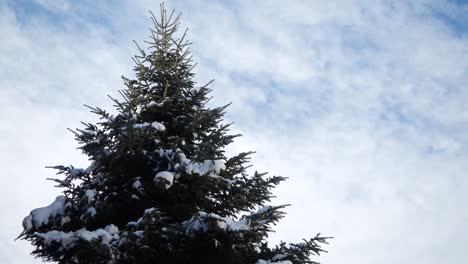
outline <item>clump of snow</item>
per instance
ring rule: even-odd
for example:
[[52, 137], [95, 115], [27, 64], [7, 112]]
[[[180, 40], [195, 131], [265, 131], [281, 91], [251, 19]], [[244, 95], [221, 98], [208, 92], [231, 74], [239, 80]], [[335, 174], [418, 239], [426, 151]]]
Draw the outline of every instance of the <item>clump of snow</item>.
[[214, 239], [215, 248], [219, 248], [217, 247], [221, 246], [221, 243], [216, 239]]
[[85, 240], [90, 241], [94, 239], [101, 238], [103, 244], [107, 244], [112, 240], [112, 236], [106, 231], [103, 229], [96, 229], [98, 230], [91, 231], [83, 230], [76, 232], [75, 232], [78, 237]]
[[220, 160], [205, 160], [201, 163], [195, 162], [190, 162], [186, 164], [186, 171], [189, 173], [193, 173], [201, 175], [204, 175], [210, 172], [212, 172], [219, 173], [221, 169], [225, 169], [224, 161]]
[[138, 219], [137, 221], [131, 221], [127, 223], [127, 226], [130, 227], [136, 227], [140, 225], [144, 220], [144, 217], [149, 214], [152, 214], [153, 212], [157, 212], [157, 209], [153, 207], [151, 208], [145, 209], [143, 216]]
[[85, 195], [87, 199], [87, 202], [90, 203], [96, 194], [96, 190], [94, 189], [89, 189], [85, 191]]
[[119, 232], [119, 231], [118, 227], [112, 224], [108, 225], [104, 228], [108, 233], [112, 235], [120, 233]]
[[133, 184], [133, 188], [137, 190], [140, 190], [142, 188], [142, 184], [139, 179], [141, 178], [139, 177], [137, 177], [134, 182]]
[[106, 145], [103, 149], [103, 151], [106, 156], [110, 156], [112, 153], [111, 149], [108, 147]]
[[160, 171], [155, 175], [154, 180], [156, 182], [161, 181], [159, 180], [164, 179], [166, 182], [165, 186], [166, 188], [167, 189], [171, 187], [173, 183], [174, 177], [174, 172], [164, 171]]
[[[189, 159], [186, 156], [179, 148], [174, 151], [171, 149], [164, 149], [160, 148], [159, 151], [159, 155], [162, 159], [164, 157], [170, 161], [168, 170], [172, 170], [173, 167], [176, 171], [181, 167], [186, 173], [191, 174], [197, 174], [201, 176], [206, 175], [215, 178], [221, 178], [218, 174], [222, 171], [226, 169], [225, 161], [220, 159], [214, 160], [205, 160], [201, 162], [196, 162]], [[177, 171], [173, 173], [173, 178], [177, 179], [181, 176]], [[175, 158], [178, 157], [178, 159]]]
[[152, 124], [151, 122], [151, 126], [157, 130], [158, 131], [165, 131], [166, 128], [165, 127], [162, 123], [157, 122], [153, 122]]
[[186, 227], [188, 231], [207, 231], [210, 227], [209, 223], [215, 223], [217, 228], [228, 231], [240, 231], [249, 230], [250, 226], [248, 220], [243, 219], [236, 221], [231, 218], [227, 217], [223, 217], [213, 213], [207, 213], [200, 211], [194, 216], [189, 220], [183, 223]]
[[217, 174], [219, 174], [221, 170], [225, 170], [226, 168], [224, 160], [205, 160], [202, 162], [195, 162], [187, 158], [185, 154], [179, 150], [178, 151], [177, 155], [178, 154], [180, 162], [181, 162], [184, 167], [186, 172], [191, 174], [192, 173], [198, 174], [202, 176], [207, 174], [212, 177], [217, 177]]
[[150, 108], [154, 106], [159, 106], [159, 107], [163, 105], [163, 102], [159, 103], [154, 102], [156, 101], [152, 101], [146, 104], [139, 105], [136, 110], [137, 115], [138, 114], [141, 114], [142, 110], [146, 108]]
[[141, 128], [146, 128], [150, 126], [151, 126], [151, 124], [146, 122], [144, 123], [138, 123], [133, 125], [133, 127], [138, 129]]
[[53, 241], [58, 242], [60, 243], [62, 247], [67, 248], [71, 246], [74, 242], [78, 240], [78, 237], [74, 237], [74, 233], [70, 232], [66, 233], [61, 231], [53, 230], [45, 233], [37, 233], [36, 235], [41, 238], [42, 238], [45, 245], [50, 245]]
[[164, 125], [162, 123], [158, 122], [154, 121], [156, 122], [148, 123], [149, 122], [142, 123], [138, 123], [133, 125], [133, 127], [138, 129], [151, 127], [157, 130], [158, 131], [164, 131], [166, 129]]
[[144, 233], [144, 230], [138, 230], [133, 232], [136, 236], [141, 237], [143, 237]]
[[162, 104], [165, 102], [158, 103], [154, 101], [152, 101], [147, 104], [146, 105], [147, 108], [154, 107], [152, 106], [156, 106], [160, 107], [164, 105]]
[[273, 208], [273, 206], [264, 206], [260, 208], [259, 208], [255, 214], [262, 214]]
[[91, 207], [87, 209], [87, 213], [92, 217], [94, 217], [97, 213], [96, 209], [93, 207]]
[[158, 210], [157, 209], [153, 207], [151, 208], [145, 209], [144, 214], [149, 214], [154, 212]]
[[135, 112], [138, 114], [142, 114], [141, 113], [144, 107], [144, 105], [139, 105], [136, 110]]
[[30, 215], [24, 218], [22, 225], [25, 230], [29, 230], [34, 227], [37, 228], [41, 227], [41, 226], [49, 223], [49, 219], [57, 216], [63, 216], [64, 212], [64, 208], [66, 197], [64, 196], [58, 196], [53, 203], [45, 207], [38, 208], [31, 211]]
[[73, 247], [78, 240], [82, 239], [88, 241], [100, 239], [102, 244], [109, 244], [113, 240], [119, 239], [119, 230], [116, 226], [111, 224], [107, 226], [103, 229], [101, 228], [93, 231], [89, 231], [84, 228], [73, 232], [66, 232], [54, 230], [43, 233], [36, 233], [36, 235], [44, 240], [44, 244], [49, 245], [53, 242], [59, 242], [63, 248], [68, 248]]

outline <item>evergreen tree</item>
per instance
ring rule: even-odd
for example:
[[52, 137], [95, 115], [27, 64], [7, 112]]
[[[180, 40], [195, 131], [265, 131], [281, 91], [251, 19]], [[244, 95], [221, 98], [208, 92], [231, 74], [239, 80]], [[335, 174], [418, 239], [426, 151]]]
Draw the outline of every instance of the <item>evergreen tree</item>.
[[208, 108], [209, 83], [201, 87], [195, 87], [192, 61], [185, 32], [177, 38], [180, 16], [168, 15], [162, 5], [159, 20], [152, 15], [154, 26], [147, 51], [138, 47], [140, 55], [135, 56], [135, 79], [123, 78], [126, 87], [122, 92], [122, 100], [113, 99], [117, 112], [115, 116], [98, 107], [88, 107], [102, 119], [97, 124], [83, 123], [85, 127], [73, 131], [83, 153], [90, 157], [91, 164], [86, 170], [68, 166], [53, 166], [63, 178], [53, 180], [65, 190], [50, 206], [34, 209], [23, 221], [24, 230], [19, 237], [30, 242], [36, 247], [32, 254], [45, 260], [63, 263], [166, 263], [177, 264], [200, 263], [245, 264], [264, 263], [315, 263], [308, 258], [323, 251], [319, 245], [328, 239], [319, 235], [303, 242], [268, 247], [266, 239], [273, 226], [285, 213], [281, 210], [287, 205], [273, 206], [264, 205], [272, 198], [271, 189], [286, 178], [278, 176], [268, 177], [263, 173], [247, 174], [250, 151], [230, 157], [225, 156], [224, 148], [238, 136], [229, 134], [229, 124], [223, 124], [223, 115], [227, 106]]

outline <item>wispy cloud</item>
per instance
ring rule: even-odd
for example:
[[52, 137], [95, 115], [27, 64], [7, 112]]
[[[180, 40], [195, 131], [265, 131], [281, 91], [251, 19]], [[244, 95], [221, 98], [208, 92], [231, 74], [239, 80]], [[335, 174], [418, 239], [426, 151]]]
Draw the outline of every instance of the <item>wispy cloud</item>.
[[[196, 71], [199, 84], [215, 78], [213, 104], [233, 103], [226, 118], [236, 122], [235, 130], [244, 134], [229, 151], [257, 150], [253, 163], [256, 169], [291, 177], [277, 190], [278, 202], [293, 203], [271, 240], [299, 240], [304, 236], [322, 232], [336, 237], [329, 247], [330, 252], [319, 259], [324, 263], [460, 263], [467, 257], [464, 248], [468, 232], [464, 201], [468, 198], [467, 164], [468, 90], [468, 25], [466, 4], [458, 1], [275, 1], [169, 1], [168, 6], [183, 12], [183, 23], [188, 27], [198, 65]], [[116, 4], [91, 1], [40, 1], [27, 4], [21, 1], [0, 4], [0, 34], [7, 37], [0, 44], [0, 102], [2, 106], [0, 132], [2, 155], [2, 182], [9, 186], [1, 195], [0, 204], [3, 214], [0, 224], [7, 228], [0, 230], [0, 263], [31, 263], [25, 243], [11, 241], [20, 231], [20, 220], [30, 209], [49, 203], [57, 192], [44, 179], [53, 173], [42, 168], [48, 164], [63, 163], [86, 164], [86, 159], [74, 150], [75, 144], [64, 128], [78, 126], [80, 120], [93, 120], [81, 104], [111, 106], [104, 96], [122, 88], [120, 74], [131, 75], [131, 55], [135, 50], [130, 39], [143, 42], [150, 26], [147, 10], [158, 11], [155, 1], [120, 1]]]

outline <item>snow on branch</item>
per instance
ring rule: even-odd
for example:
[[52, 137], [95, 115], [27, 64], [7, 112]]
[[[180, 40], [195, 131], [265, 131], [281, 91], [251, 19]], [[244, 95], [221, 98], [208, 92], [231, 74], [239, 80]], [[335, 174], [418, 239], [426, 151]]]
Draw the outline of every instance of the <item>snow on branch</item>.
[[50, 219], [59, 216], [63, 216], [64, 212], [65, 203], [66, 197], [64, 196], [58, 196], [53, 203], [47, 206], [39, 208], [32, 210], [28, 216], [23, 219], [22, 225], [25, 230], [29, 230], [33, 228], [33, 227], [37, 229], [44, 225], [46, 225], [49, 223]]
[[146, 123], [138, 123], [133, 125], [134, 128], [139, 129], [152, 128], [156, 130], [157, 131], [165, 131], [166, 128], [162, 123], [158, 122], [154, 122], [150, 123], [144, 122]]
[[36, 233], [35, 235], [43, 240], [45, 245], [50, 245], [55, 242], [60, 244], [62, 248], [67, 249], [75, 246], [77, 241], [82, 240], [88, 241], [99, 240], [103, 244], [109, 244], [113, 241], [119, 239], [119, 229], [115, 225], [111, 224], [103, 228], [98, 229], [93, 231], [89, 231], [84, 228], [76, 231], [70, 232], [65, 232], [61, 231], [53, 230], [43, 233]]
[[207, 213], [200, 211], [189, 220], [182, 223], [185, 228], [187, 233], [195, 231], [203, 231], [205, 232], [209, 230], [216, 229], [230, 231], [245, 231], [250, 229], [250, 224], [247, 219], [243, 219], [236, 221], [231, 218], [227, 217], [223, 217], [213, 213]]
[[215, 177], [219, 174], [221, 170], [226, 170], [225, 160], [205, 160], [202, 162], [196, 162], [191, 160], [187, 158], [185, 154], [178, 149], [177, 152], [181, 164], [187, 173], [192, 174], [198, 174], [202, 176], [207, 174], [210, 176]]

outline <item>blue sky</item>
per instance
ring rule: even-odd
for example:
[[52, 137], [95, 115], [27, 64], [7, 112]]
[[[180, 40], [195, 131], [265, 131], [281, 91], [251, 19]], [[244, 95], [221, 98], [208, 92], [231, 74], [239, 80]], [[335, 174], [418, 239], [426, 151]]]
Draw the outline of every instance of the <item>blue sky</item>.
[[[236, 1], [165, 1], [168, 7], [182, 13], [182, 26], [188, 27], [196, 62], [196, 81], [201, 85], [214, 78], [212, 105], [233, 103], [228, 110], [227, 121], [235, 121], [234, 131], [245, 135], [229, 148], [229, 152], [256, 150], [252, 163], [256, 169], [291, 178], [275, 191], [278, 203], [292, 203], [287, 216], [278, 226], [270, 240], [296, 241], [319, 232], [336, 237], [328, 247], [329, 253], [316, 259], [324, 263], [429, 263], [465, 263], [467, 257], [468, 215], [466, 204], [468, 197], [468, 133], [468, 1], [344, 1]], [[0, 141], [3, 190], [0, 194], [0, 263], [42, 263], [28, 255], [32, 248], [26, 243], [12, 240], [21, 232], [21, 220], [31, 209], [49, 204], [60, 192], [44, 179], [53, 175], [44, 165], [66, 164], [87, 167], [87, 160], [76, 149], [77, 145], [66, 128], [78, 127], [80, 121], [94, 121], [82, 104], [112, 108], [106, 94], [116, 95], [123, 87], [120, 76], [132, 76], [132, 56], [137, 51], [131, 40], [143, 43], [151, 25], [147, 10], [158, 12], [159, 2], [144, 0], [130, 1], [9, 0], [0, 3], [0, 106]]]

